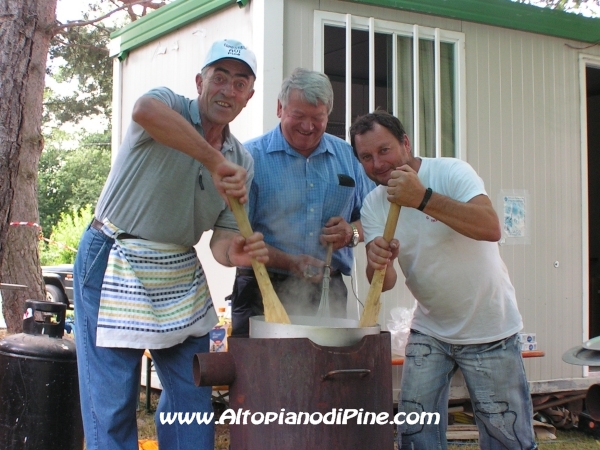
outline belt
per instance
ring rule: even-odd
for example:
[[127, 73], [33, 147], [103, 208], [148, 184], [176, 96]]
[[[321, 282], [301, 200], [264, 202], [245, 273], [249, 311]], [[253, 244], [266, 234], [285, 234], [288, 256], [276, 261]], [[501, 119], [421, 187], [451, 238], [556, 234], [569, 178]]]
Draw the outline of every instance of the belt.
[[[295, 277], [295, 275], [288, 274], [284, 274], [275, 272], [268, 271], [268, 274], [271, 279], [279, 281], [282, 281], [290, 277]], [[241, 268], [237, 268], [236, 274], [240, 276], [248, 276], [255, 277], [255, 273], [254, 273], [253, 269]], [[330, 270], [330, 277], [339, 276], [343, 275], [339, 270]]]
[[[91, 227], [97, 230], [101, 231], [103, 226], [104, 226], [103, 222], [100, 221], [95, 218], [94, 218], [91, 224]], [[117, 236], [119, 240], [127, 239], [144, 239], [127, 233], [121, 233]]]

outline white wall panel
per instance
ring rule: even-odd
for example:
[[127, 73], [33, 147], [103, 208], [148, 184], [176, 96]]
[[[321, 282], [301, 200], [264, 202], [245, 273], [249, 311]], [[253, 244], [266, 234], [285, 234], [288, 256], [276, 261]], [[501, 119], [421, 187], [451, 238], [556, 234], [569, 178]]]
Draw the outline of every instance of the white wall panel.
[[546, 357], [526, 362], [530, 380], [543, 380], [581, 377], [582, 368], [562, 363], [561, 356], [565, 351], [581, 342], [583, 317], [582, 300], [582, 263], [581, 214], [581, 160], [577, 50], [569, 48], [565, 40], [464, 22], [467, 52], [467, 85], [476, 88], [476, 96], [467, 91], [468, 141], [467, 160], [476, 168], [486, 183], [489, 195], [496, 204], [500, 191], [515, 189], [528, 191], [530, 202], [527, 212], [531, 225], [531, 243], [520, 245], [502, 245], [501, 251], [516, 289], [520, 308], [524, 321], [524, 331], [537, 333], [539, 347], [546, 352]]

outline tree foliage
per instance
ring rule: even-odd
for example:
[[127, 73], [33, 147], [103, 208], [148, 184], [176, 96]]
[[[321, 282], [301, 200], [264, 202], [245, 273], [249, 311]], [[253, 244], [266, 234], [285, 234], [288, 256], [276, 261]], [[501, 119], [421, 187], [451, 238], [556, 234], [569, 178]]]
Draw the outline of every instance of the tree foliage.
[[81, 136], [76, 148], [71, 150], [64, 148], [72, 141], [73, 137], [59, 130], [55, 130], [52, 135], [52, 139], [47, 140], [46, 147], [40, 159], [38, 175], [38, 204], [42, 229], [45, 236], [50, 234], [62, 215], [73, 210], [78, 211], [88, 205], [95, 205], [107, 176], [110, 168], [110, 137], [109, 133], [99, 134], [88, 134]]
[[53, 228], [50, 237], [41, 242], [40, 247], [40, 259], [41, 265], [72, 264], [74, 262], [80, 237], [93, 218], [94, 211], [91, 205], [88, 205], [80, 210], [74, 207], [68, 212], [61, 213], [59, 222]]
[[[71, 95], [61, 95], [54, 92], [48, 87], [45, 88], [45, 123], [52, 122], [58, 124], [69, 122], [78, 123], [83, 117], [96, 116], [103, 116], [110, 119], [111, 109], [112, 85], [112, 63], [107, 48], [110, 38], [110, 33], [116, 28], [101, 23], [82, 27], [68, 28], [54, 37], [49, 53], [49, 64], [46, 72], [59, 83], [68, 82], [75, 82], [77, 87]], [[52, 64], [60, 60], [60, 64], [57, 68]]]
[[516, 0], [518, 3], [531, 4], [533, 5], [547, 7], [561, 11], [579, 13], [586, 13], [586, 15], [598, 15], [600, 10], [600, 0]]
[[48, 57], [47, 73], [59, 83], [76, 83], [77, 87], [71, 95], [58, 94], [46, 86], [44, 123], [62, 124], [66, 122], [78, 123], [85, 117], [96, 116], [105, 117], [110, 122], [112, 89], [112, 61], [109, 55], [110, 34], [117, 29], [144, 16], [148, 12], [159, 8], [170, 2], [166, 0], [94, 0], [81, 14], [81, 20], [56, 25]]

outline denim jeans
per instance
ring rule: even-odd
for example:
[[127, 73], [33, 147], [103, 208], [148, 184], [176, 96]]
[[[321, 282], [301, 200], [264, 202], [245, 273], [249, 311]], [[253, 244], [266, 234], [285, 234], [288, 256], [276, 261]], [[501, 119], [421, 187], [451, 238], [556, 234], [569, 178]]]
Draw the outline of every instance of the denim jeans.
[[466, 345], [456, 345], [445, 343], [412, 329], [406, 348], [398, 410], [406, 413], [437, 412], [441, 415], [439, 425], [402, 424], [398, 426], [399, 449], [408, 450], [447, 449], [446, 433], [448, 401], [450, 382], [455, 372], [460, 368], [466, 382], [479, 432], [479, 445], [482, 450], [506, 449], [511, 450], [523, 449], [527, 450], [536, 449], [532, 422], [533, 414], [531, 399], [523, 364], [517, 334], [493, 343]]
[[[74, 268], [75, 338], [76, 343], [81, 406], [87, 450], [138, 450], [136, 413], [139, 392], [142, 349], [96, 347], [96, 328], [102, 282], [110, 250], [114, 241], [99, 231], [88, 227], [81, 239]], [[184, 450], [191, 449], [212, 450], [214, 446], [214, 425], [183, 424], [161, 425], [159, 419], [160, 413], [189, 412], [212, 412], [211, 387], [197, 388], [193, 382], [192, 363], [194, 354], [209, 351], [208, 335], [198, 338], [189, 338], [182, 343], [170, 348], [150, 351], [163, 388], [156, 415], [158, 441], [161, 450]]]

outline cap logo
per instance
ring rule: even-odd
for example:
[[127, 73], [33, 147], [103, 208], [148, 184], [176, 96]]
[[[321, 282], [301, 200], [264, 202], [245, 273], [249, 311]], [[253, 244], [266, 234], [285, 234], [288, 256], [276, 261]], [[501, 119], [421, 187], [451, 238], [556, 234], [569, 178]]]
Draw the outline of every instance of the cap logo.
[[230, 58], [237, 59], [247, 64], [250, 68], [256, 77], [256, 58], [253, 52], [238, 41], [232, 40], [224, 40], [222, 41], [218, 41], [213, 44], [206, 57], [203, 68], [223, 58]]
[[239, 56], [241, 55], [241, 51], [247, 49], [243, 46], [233, 46], [229, 45], [226, 43], [225, 45], [228, 49], [227, 54], [233, 56]]

